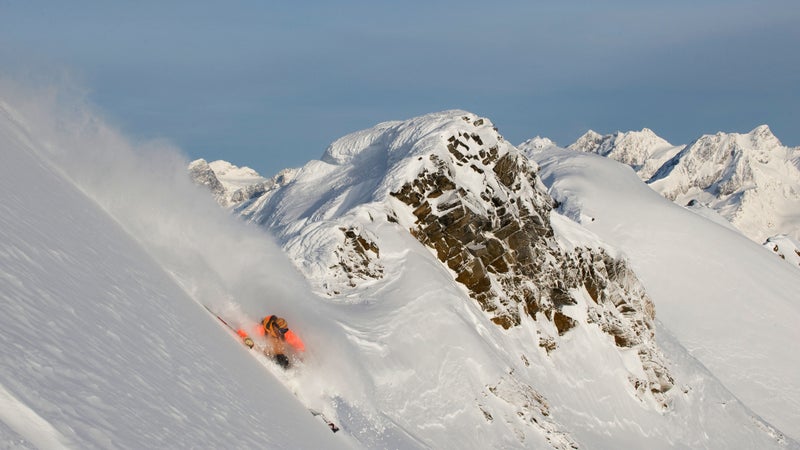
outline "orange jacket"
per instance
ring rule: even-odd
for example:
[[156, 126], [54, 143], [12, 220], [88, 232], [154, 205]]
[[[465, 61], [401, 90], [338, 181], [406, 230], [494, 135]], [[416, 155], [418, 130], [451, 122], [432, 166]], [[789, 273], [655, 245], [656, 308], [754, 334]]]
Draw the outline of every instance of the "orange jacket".
[[[305, 352], [305, 347], [303, 341], [291, 330], [287, 327], [284, 320], [275, 316], [269, 315], [264, 318], [258, 328], [259, 335], [287, 343], [297, 352]], [[277, 323], [279, 322], [286, 327], [283, 328], [279, 328]], [[274, 316], [276, 320], [271, 320]]]
[[292, 330], [288, 330], [284, 335], [284, 340], [298, 352], [305, 352], [305, 347], [303, 342]]

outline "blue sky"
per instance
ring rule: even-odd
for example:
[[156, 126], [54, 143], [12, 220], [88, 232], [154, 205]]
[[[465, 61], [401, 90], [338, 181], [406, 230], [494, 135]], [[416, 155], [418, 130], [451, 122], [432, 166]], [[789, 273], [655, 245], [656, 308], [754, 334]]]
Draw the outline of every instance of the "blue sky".
[[283, 2], [265, 1], [213, 2], [15, 2], [0, 0], [0, 74], [41, 83], [69, 80], [85, 88], [91, 101], [129, 135], [143, 139], [163, 137], [179, 145], [190, 158], [222, 159], [254, 168], [266, 176], [320, 157], [331, 140], [382, 121], [408, 118], [429, 112], [458, 108], [491, 118], [506, 138], [515, 144], [535, 135], [547, 136], [566, 146], [590, 128], [603, 133], [647, 127], [673, 143], [685, 143], [702, 134], [723, 131], [745, 132], [765, 122], [786, 145], [800, 145], [800, 4], [796, 0], [728, 1], [524, 1], [490, 2], [416, 1]]

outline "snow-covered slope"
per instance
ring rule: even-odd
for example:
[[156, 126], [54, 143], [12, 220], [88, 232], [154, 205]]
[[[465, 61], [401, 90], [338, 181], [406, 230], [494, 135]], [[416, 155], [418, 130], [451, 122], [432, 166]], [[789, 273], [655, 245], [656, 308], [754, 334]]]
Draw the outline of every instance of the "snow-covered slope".
[[769, 253], [738, 234], [687, 211], [663, 199], [617, 162], [587, 154], [557, 149], [531, 154], [541, 166], [543, 180], [560, 204], [560, 211], [580, 222], [607, 242], [623, 250], [656, 304], [660, 320], [680, 342], [740, 399], [764, 418], [796, 438], [800, 427], [800, 358], [793, 345], [800, 338], [800, 274]]
[[800, 148], [784, 147], [765, 124], [746, 134], [724, 133], [703, 136], [693, 142], [664, 165], [648, 182], [652, 188], [679, 204], [686, 204], [694, 200], [717, 211], [743, 233], [758, 243], [762, 243], [769, 237], [779, 234], [787, 234], [796, 240], [800, 238]]
[[0, 103], [0, 285], [0, 337], [0, 448], [334, 448], [344, 444], [302, 406], [295, 397], [216, 322], [201, 305], [187, 295], [152, 257], [114, 220], [71, 184], [45, 155], [47, 145], [38, 136], [30, 135], [18, 114], [6, 104]]
[[[675, 146], [658, 136], [651, 129], [645, 128], [640, 131], [618, 132], [607, 135], [601, 135], [591, 129], [567, 148], [574, 150], [594, 153], [605, 156], [631, 166], [642, 179], [648, 179], [668, 160], [680, 151], [684, 146]], [[524, 150], [536, 150], [526, 142], [519, 147]]]
[[272, 230], [283, 247], [317, 292], [329, 298], [330, 318], [342, 326], [351, 347], [342, 353], [348, 358], [348, 384], [337, 376], [326, 381], [339, 417], [360, 425], [359, 441], [373, 447], [400, 439], [405, 445], [456, 448], [582, 446], [594, 448], [775, 447], [796, 445], [745, 407], [681, 346], [681, 341], [653, 321], [653, 304], [619, 252], [570, 219], [551, 211], [552, 203], [530, 162], [498, 134], [489, 120], [461, 111], [447, 111], [398, 122], [384, 123], [333, 142], [320, 161], [309, 162], [287, 183], [233, 208], [237, 213]]

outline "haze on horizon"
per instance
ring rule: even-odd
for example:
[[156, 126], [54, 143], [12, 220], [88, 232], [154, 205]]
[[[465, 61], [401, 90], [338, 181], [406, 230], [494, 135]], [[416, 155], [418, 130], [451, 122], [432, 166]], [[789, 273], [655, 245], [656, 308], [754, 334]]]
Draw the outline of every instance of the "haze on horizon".
[[320, 157], [329, 143], [345, 134], [383, 122], [456, 107], [490, 117], [513, 144], [540, 134], [567, 146], [589, 128], [602, 133], [648, 127], [674, 144], [686, 143], [699, 135], [719, 131], [746, 132], [765, 122], [786, 145], [800, 145], [799, 129], [800, 77], [800, 11], [795, 0], [674, 2], [632, 1], [551, 3], [512, 1], [497, 6], [475, 1], [378, 4], [359, 0], [343, 3], [172, 2], [168, 4], [46, 3], [0, 3], [0, 76], [39, 84], [77, 85], [117, 126], [142, 139], [164, 137], [179, 145], [190, 158], [222, 159], [254, 168], [266, 176]]

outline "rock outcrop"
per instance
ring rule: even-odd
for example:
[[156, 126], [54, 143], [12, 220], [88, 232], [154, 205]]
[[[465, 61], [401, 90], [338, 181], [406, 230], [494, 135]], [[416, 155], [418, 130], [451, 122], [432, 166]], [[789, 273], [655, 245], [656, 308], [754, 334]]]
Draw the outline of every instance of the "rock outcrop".
[[[672, 387], [672, 380], [653, 342], [654, 307], [634, 273], [623, 260], [615, 259], [602, 250], [583, 248], [568, 253], [557, 244], [549, 218], [553, 204], [537, 177], [535, 165], [493, 131], [465, 119], [463, 129], [447, 137], [443, 143], [448, 153], [429, 153], [430, 164], [391, 195], [410, 207], [416, 220], [410, 231], [420, 242], [434, 250], [438, 258], [498, 325], [508, 328], [521, 324], [521, 314], [552, 323], [555, 334], [541, 333], [539, 345], [552, 352], [557, 346], [558, 338], [580, 323], [569, 308], [588, 296], [588, 320], [613, 337], [615, 344], [623, 348], [637, 348], [648, 377], [632, 381], [643, 396], [650, 392], [659, 396]], [[462, 170], [479, 174], [484, 182], [477, 188], [458, 183]]]

